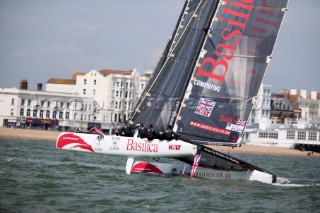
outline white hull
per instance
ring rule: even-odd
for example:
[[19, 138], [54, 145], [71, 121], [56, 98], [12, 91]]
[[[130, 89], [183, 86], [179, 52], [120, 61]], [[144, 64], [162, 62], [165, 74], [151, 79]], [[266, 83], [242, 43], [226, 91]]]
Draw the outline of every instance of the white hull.
[[[166, 158], [193, 157], [197, 151], [197, 146], [179, 140], [165, 141], [167, 140], [160, 141], [157, 139], [150, 141], [135, 137], [105, 136], [96, 134], [76, 133], [69, 133], [61, 133], [57, 139], [56, 148], [61, 149], [97, 153], [111, 155], [124, 156], [128, 157], [126, 168], [126, 173], [145, 173], [168, 174], [191, 175], [192, 166], [187, 164], [173, 164], [141, 162], [134, 163], [134, 157]], [[244, 180], [254, 180], [266, 183], [272, 183], [273, 179], [273, 175], [266, 172], [256, 170], [236, 171], [218, 170], [211, 168], [198, 167], [195, 173], [195, 177], [199, 177], [217, 180], [223, 179]]]
[[165, 141], [167, 140], [160, 141], [157, 139], [150, 141], [143, 139], [135, 137], [122, 137], [113, 135], [111, 136], [102, 136], [97, 134], [75, 133], [68, 133], [61, 133], [57, 140], [56, 147], [60, 149], [64, 149], [71, 150], [88, 152], [105, 154], [109, 155], [113, 155], [133, 157], [150, 157], [154, 158], [161, 157], [181, 157], [194, 156], [197, 150], [196, 146], [180, 140]]
[[[272, 175], [267, 173], [256, 170], [250, 171], [252, 170], [244, 171], [232, 171], [218, 170], [209, 168], [197, 167], [196, 171], [194, 176], [208, 179], [219, 180], [240, 180], [257, 181], [265, 183], [273, 183], [274, 180]], [[192, 165], [183, 164], [159, 163], [155, 162], [149, 163], [151, 162], [142, 162], [138, 161], [133, 164], [131, 171], [131, 173], [142, 173], [161, 174], [184, 175], [191, 175]]]

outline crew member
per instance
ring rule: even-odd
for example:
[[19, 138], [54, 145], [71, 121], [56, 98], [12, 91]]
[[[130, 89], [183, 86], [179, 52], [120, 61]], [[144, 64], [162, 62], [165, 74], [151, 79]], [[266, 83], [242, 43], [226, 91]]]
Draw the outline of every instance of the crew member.
[[121, 136], [132, 137], [133, 135], [134, 128], [132, 128], [132, 127], [127, 120], [126, 120], [124, 125], [121, 130], [120, 134]]
[[148, 140], [152, 140], [156, 138], [156, 133], [154, 129], [152, 124], [151, 123], [147, 129], [147, 131], [146, 135], [148, 139]]
[[166, 140], [170, 141], [171, 140], [175, 139], [175, 140], [179, 139], [179, 135], [172, 130], [172, 126], [169, 124], [165, 130], [165, 136]]
[[138, 129], [138, 137], [143, 138], [147, 138], [147, 130], [144, 126], [144, 123], [141, 122]]
[[158, 139], [161, 140], [165, 140], [166, 138], [165, 132], [163, 127], [161, 127], [158, 132], [157, 135]]

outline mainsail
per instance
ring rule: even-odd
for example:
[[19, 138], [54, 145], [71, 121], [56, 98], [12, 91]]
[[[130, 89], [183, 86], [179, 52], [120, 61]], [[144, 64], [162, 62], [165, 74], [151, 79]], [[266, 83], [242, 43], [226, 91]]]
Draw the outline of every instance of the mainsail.
[[228, 0], [224, 1], [220, 1], [205, 42], [204, 43], [183, 101], [176, 123], [177, 131], [185, 138], [192, 140], [197, 143], [203, 143], [210, 144], [214, 142], [234, 144], [239, 142], [252, 108], [252, 104], [257, 94], [271, 56], [276, 39], [287, 5], [287, 0]]
[[196, 58], [197, 58], [208, 29], [210, 25], [210, 21], [214, 14], [217, 0], [194, 0], [188, 2], [183, 18], [181, 20], [181, 24], [182, 28], [175, 31], [175, 34], [167, 54], [165, 54], [163, 62], [160, 60], [154, 74], [151, 79], [146, 92], [137, 105], [135, 110], [132, 115], [131, 120], [134, 123], [138, 123], [142, 122], [148, 124], [152, 124], [156, 127], [159, 128], [168, 124], [171, 113], [178, 110], [176, 106], [180, 106], [180, 102], [184, 94], [185, 89], [192, 73]]
[[173, 35], [169, 41], [167, 46], [144, 93], [132, 114], [131, 121], [135, 123], [141, 123], [152, 124], [157, 128], [170, 124], [174, 125], [174, 130], [180, 134], [182, 139], [191, 140], [195, 143], [206, 144], [216, 143], [233, 145], [239, 143], [251, 111], [253, 102], [260, 86], [268, 64], [271, 58], [272, 52], [283, 17], [289, 0], [189, 0], [185, 5]]

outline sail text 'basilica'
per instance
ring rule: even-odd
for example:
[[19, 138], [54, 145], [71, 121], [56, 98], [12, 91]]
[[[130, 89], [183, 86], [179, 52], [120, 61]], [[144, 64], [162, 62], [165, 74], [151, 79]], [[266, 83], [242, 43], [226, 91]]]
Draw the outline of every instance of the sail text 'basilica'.
[[[196, 72], [196, 77], [200, 76], [204, 76], [208, 78], [214, 79], [220, 82], [220, 86], [223, 83], [229, 67], [228, 61], [234, 58], [234, 52], [237, 48], [242, 36], [243, 31], [245, 28], [253, 7], [254, 0], [243, 0], [241, 1], [235, 1], [232, 6], [237, 7], [243, 9], [246, 13], [236, 11], [231, 9], [227, 7], [223, 8], [221, 17], [219, 17], [219, 21], [223, 22], [225, 19], [223, 15], [229, 16], [233, 16], [237, 19], [241, 19], [245, 21], [239, 21], [229, 18], [228, 18], [227, 22], [227, 26], [223, 30], [221, 34], [223, 41], [217, 45], [214, 55], [220, 59], [216, 61], [213, 57], [209, 56], [204, 58], [197, 73]], [[203, 67], [210, 64], [211, 70], [207, 70]], [[223, 74], [215, 72], [218, 66], [219, 70]], [[227, 4], [231, 3], [227, 0]], [[234, 30], [231, 31], [232, 27]]]

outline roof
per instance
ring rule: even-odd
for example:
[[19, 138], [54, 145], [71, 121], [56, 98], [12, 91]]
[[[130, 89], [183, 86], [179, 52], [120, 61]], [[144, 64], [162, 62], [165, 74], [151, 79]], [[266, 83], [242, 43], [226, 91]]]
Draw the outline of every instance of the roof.
[[50, 78], [47, 82], [47, 83], [56, 84], [65, 84], [74, 85], [76, 84], [76, 80], [74, 79], [68, 79], [54, 78]]
[[85, 72], [75, 72], [72, 77], [72, 79], [76, 80], [76, 76], [80, 75], [84, 75], [87, 73]]
[[124, 71], [122, 70], [117, 70], [103, 69], [104, 70], [100, 70], [99, 73], [105, 77], [111, 74], [118, 74], [127, 75], [131, 75], [133, 71], [133, 70]]

